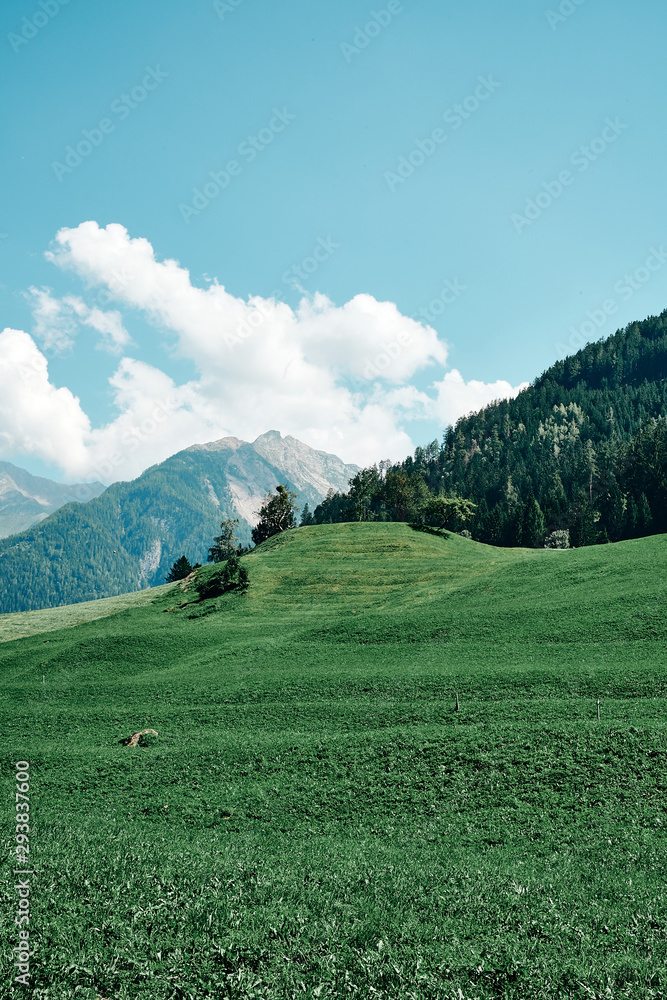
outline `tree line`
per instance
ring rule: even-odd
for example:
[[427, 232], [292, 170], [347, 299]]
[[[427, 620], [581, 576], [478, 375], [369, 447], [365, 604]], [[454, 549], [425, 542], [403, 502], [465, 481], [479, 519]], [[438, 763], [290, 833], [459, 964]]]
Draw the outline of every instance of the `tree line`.
[[[455, 525], [460, 528], [474, 515], [475, 505], [462, 497], [431, 496], [422, 482], [419, 508], [401, 507], [401, 513], [408, 516], [395, 518], [401, 520], [417, 520], [422, 524], [438, 528]], [[254, 513], [260, 518], [252, 533], [253, 542], [257, 545], [278, 534], [297, 527], [297, 515], [296, 494], [279, 484], [274, 494], [267, 494], [260, 509]], [[220, 535], [215, 537], [208, 554], [208, 562], [226, 562], [231, 572], [238, 572], [239, 558], [250, 549], [236, 544], [235, 529], [239, 519], [222, 520]], [[360, 517], [339, 516], [336, 520], [373, 520], [371, 496], [379, 470], [375, 469], [363, 470], [350, 480], [350, 494], [354, 496], [356, 505], [349, 508]], [[200, 564], [192, 565], [183, 554], [175, 561], [166, 579], [168, 583], [187, 578]], [[300, 527], [326, 521], [315, 519], [306, 503], [301, 514]], [[331, 493], [327, 499], [316, 508], [316, 515], [333, 502], [336, 506], [336, 512], [341, 513], [337, 499], [344, 495]], [[391, 484], [397, 476], [391, 469], [387, 476]], [[385, 482], [380, 475], [378, 483]]]

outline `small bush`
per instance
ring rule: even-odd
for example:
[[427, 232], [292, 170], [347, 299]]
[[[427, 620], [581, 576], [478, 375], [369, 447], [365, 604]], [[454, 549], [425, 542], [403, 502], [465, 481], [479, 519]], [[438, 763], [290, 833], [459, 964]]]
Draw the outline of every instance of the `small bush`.
[[238, 590], [243, 591], [247, 589], [249, 583], [247, 567], [241, 565], [238, 556], [232, 555], [220, 569], [210, 576], [196, 584], [200, 600], [206, 600], [217, 597], [232, 590]]
[[566, 549], [570, 548], [570, 540], [569, 529], [562, 530], [556, 530], [550, 533], [546, 538], [544, 542], [544, 548], [561, 549]]

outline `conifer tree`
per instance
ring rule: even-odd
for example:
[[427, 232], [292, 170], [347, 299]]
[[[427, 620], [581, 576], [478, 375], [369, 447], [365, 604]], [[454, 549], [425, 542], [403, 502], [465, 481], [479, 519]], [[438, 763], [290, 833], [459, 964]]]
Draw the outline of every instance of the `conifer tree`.
[[184, 579], [192, 572], [195, 567], [192, 566], [186, 556], [182, 555], [173, 564], [166, 578], [166, 583], [175, 582]]

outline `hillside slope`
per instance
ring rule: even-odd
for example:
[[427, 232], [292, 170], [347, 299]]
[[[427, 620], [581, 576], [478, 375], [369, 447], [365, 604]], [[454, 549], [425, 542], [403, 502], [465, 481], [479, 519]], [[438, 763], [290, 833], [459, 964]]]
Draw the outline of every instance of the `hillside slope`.
[[[249, 543], [253, 514], [265, 494], [281, 482], [294, 490], [300, 503], [317, 504], [328, 488], [342, 488], [358, 468], [271, 430], [251, 444], [232, 438], [189, 448], [150, 468], [133, 482], [112, 484], [102, 495], [85, 504], [68, 504], [25, 532], [0, 541], [0, 613], [37, 609], [110, 596], [163, 583], [171, 565], [183, 553], [193, 562], [205, 562], [209, 548], [223, 518], [240, 516], [239, 541]], [[301, 470], [297, 484], [289, 476], [298, 460]], [[271, 454], [288, 466], [288, 470], [270, 461]]]
[[[664, 993], [667, 705], [667, 535], [567, 551], [492, 548], [451, 534], [413, 531], [407, 524], [350, 524], [304, 527], [273, 538], [242, 558], [250, 576], [249, 590], [202, 602], [178, 584], [119, 599], [115, 613], [77, 624], [78, 606], [12, 616], [10, 624], [33, 634], [0, 644], [0, 754], [7, 762], [0, 783], [8, 801], [15, 794], [14, 761], [30, 762], [31, 845], [50, 904], [39, 911], [39, 952], [31, 966], [33, 991], [51, 1000], [66, 996], [117, 997], [320, 997], [455, 998], [659, 997]], [[15, 939], [14, 908], [0, 909], [0, 936]], [[131, 750], [120, 741], [146, 727], [158, 732]]]
[[[559, 645], [581, 641], [617, 644], [622, 640], [667, 639], [667, 534], [587, 549], [563, 550], [500, 548], [471, 541], [453, 533], [395, 523], [352, 523], [303, 527], [273, 537], [243, 557], [252, 583], [247, 595], [219, 598], [219, 608], [233, 607], [233, 615], [213, 615], [203, 633], [187, 616], [200, 607], [193, 587], [183, 599], [180, 583], [99, 602], [100, 617], [108, 618], [108, 627], [142, 635], [141, 648], [145, 648], [146, 629], [155, 630], [156, 652], [145, 665], [162, 662], [162, 643], [187, 646], [192, 642], [192, 662], [200, 663], [209, 642], [215, 652], [222, 641], [273, 648], [282, 644], [329, 641], [379, 647], [396, 644], [433, 644], [447, 648], [448, 644], [522, 642], [544, 644], [549, 656]], [[96, 605], [91, 603], [0, 617], [0, 638], [10, 638], [24, 621], [26, 634], [70, 626], [77, 617], [92, 616]], [[164, 604], [175, 605], [168, 619], [161, 617]], [[129, 615], [114, 623], [114, 607]], [[198, 576], [214, 573], [214, 566], [203, 566]]]

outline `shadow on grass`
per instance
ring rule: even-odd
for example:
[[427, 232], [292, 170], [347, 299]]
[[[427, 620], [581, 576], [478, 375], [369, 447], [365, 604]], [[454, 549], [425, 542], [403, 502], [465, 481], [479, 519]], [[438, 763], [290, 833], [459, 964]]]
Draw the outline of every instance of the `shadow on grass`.
[[439, 537], [444, 540], [447, 540], [451, 538], [451, 533], [442, 528], [438, 528], [425, 525], [421, 525], [414, 523], [410, 523], [409, 526], [412, 530], [430, 534]]

